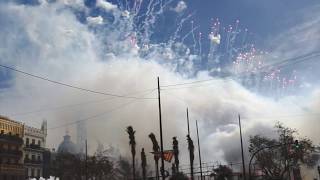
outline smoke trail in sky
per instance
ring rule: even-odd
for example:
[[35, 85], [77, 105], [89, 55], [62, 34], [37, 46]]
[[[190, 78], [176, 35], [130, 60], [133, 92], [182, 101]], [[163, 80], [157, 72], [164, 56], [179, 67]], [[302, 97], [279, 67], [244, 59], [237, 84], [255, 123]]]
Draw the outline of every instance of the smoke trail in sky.
[[[274, 68], [267, 71], [260, 69], [266, 64], [266, 60], [271, 58], [267, 53], [262, 51], [255, 47], [253, 41], [248, 38], [250, 36], [247, 29], [240, 29], [240, 20], [236, 20], [234, 24], [224, 27], [218, 19], [213, 19], [211, 28], [209, 34], [204, 34], [199, 31], [198, 27], [194, 21], [192, 14], [183, 16], [179, 15], [182, 10], [178, 11], [176, 15], [167, 15], [167, 11], [171, 9], [181, 9], [182, 3], [185, 11], [186, 4], [179, 1], [176, 8], [169, 8], [174, 5], [174, 1], [169, 0], [165, 1], [154, 0], [150, 1], [119, 2], [115, 5], [105, 1], [100, 1], [97, 3], [98, 7], [103, 7], [106, 24], [101, 24], [102, 20], [101, 15], [94, 17], [87, 17], [87, 21], [90, 25], [95, 22], [97, 26], [89, 26], [96, 33], [107, 38], [103, 41], [105, 48], [105, 52], [109, 57], [126, 55], [127, 53], [134, 54], [146, 60], [154, 60], [162, 64], [169, 65], [172, 69], [186, 77], [192, 77], [200, 71], [208, 71], [214, 77], [229, 77], [241, 83], [250, 89], [262, 94], [276, 97], [280, 97], [291, 93], [284, 93], [290, 88], [297, 85], [297, 75], [293, 75], [293, 72], [280, 73], [280, 69]], [[176, 21], [173, 25], [163, 23], [175, 17]], [[164, 30], [165, 28], [173, 30], [161, 34], [158, 29]], [[109, 5], [99, 5], [103, 2]], [[206, 44], [210, 48], [203, 48]]]

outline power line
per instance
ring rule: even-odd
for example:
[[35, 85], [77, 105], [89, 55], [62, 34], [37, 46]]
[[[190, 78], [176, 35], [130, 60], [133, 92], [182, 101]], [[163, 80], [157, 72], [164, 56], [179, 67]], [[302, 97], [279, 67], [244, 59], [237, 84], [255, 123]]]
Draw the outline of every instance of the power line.
[[[260, 71], [259, 72], [251, 72], [254, 74], [263, 73], [261, 72], [266, 72], [271, 69], [278, 68], [282, 69], [285, 67], [289, 66], [306, 61], [311, 60], [316, 57], [320, 56], [320, 51], [315, 51], [310, 53], [309, 53], [294, 57], [293, 57], [280, 61], [266, 65], [263, 66], [259, 68]], [[239, 74], [242, 76], [246, 74], [248, 74], [248, 72], [243, 72]], [[265, 70], [263, 71], [261, 71], [261, 70]]]
[[320, 113], [306, 113], [302, 114], [292, 114], [284, 115], [272, 116], [260, 117], [262, 116], [258, 117], [245, 117], [241, 119], [245, 119], [248, 120], [261, 119], [275, 119], [280, 118], [284, 119], [282, 118], [298, 117], [302, 117], [315, 116], [319, 116], [320, 114]]
[[[114, 108], [108, 110], [104, 112], [90, 116], [86, 118], [85, 118], [75, 121], [63, 124], [58, 126], [52, 127], [47, 128], [47, 130], [51, 130], [60, 128], [75, 124], [77, 124], [79, 122], [87, 121], [95, 119], [95, 118], [103, 116], [107, 114], [115, 111], [131, 104], [137, 101], [139, 99], [136, 99], [132, 100], [126, 103], [120, 105]], [[145, 96], [153, 92], [154, 90], [150, 92], [145, 95]]]
[[[288, 66], [299, 63], [300, 62], [306, 61], [311, 59], [311, 58], [320, 56], [320, 51], [315, 51], [317, 52], [313, 52], [299, 56], [283, 60], [272, 64], [266, 65], [260, 68], [261, 70], [266, 69], [270, 69], [276, 67], [283, 67]], [[220, 81], [225, 80], [223, 81], [228, 81], [232, 80], [231, 78], [227, 79], [220, 78], [213, 78], [211, 79], [201, 80], [183, 83], [172, 84], [160, 86], [163, 87], [181, 86], [185, 85], [202, 83], [212, 81]], [[247, 74], [247, 72], [246, 72], [244, 72], [240, 75]], [[185, 88], [189, 88], [194, 87], [192, 86], [190, 87], [183, 87]], [[168, 88], [164, 89], [162, 90], [165, 90], [170, 89]], [[174, 88], [169, 88], [172, 89]], [[176, 89], [178, 89], [177, 87]], [[182, 87], [181, 89], [183, 89]]]
[[[106, 98], [98, 100], [94, 100], [78, 103], [65, 105], [48, 108], [42, 108], [37, 110], [31, 111], [22, 112], [13, 114], [9, 114], [8, 116], [22, 116], [26, 115], [39, 113], [49, 111], [54, 111], [63, 110], [67, 108], [72, 108], [78, 106], [91, 104], [102, 103], [106, 101], [115, 99], [117, 97], [109, 97], [111, 98]], [[146, 90], [142, 92], [149, 91], [153, 91], [156, 89], [150, 89], [152, 90]], [[139, 93], [131, 93], [130, 95], [137, 94]], [[140, 91], [138, 92], [141, 93]]]
[[3, 65], [0, 64], [0, 68], [1, 67], [17, 72], [25, 75], [28, 76], [42, 80], [56, 84], [67, 87], [83, 91], [91, 93], [103, 95], [116, 97], [121, 98], [138, 99], [157, 99], [155, 98], [140, 98], [132, 96], [127, 96], [115, 94], [104, 92], [102, 92], [94, 90], [84, 88], [76, 86], [61, 82], [49, 79], [48, 78], [37, 75], [32, 74], [15, 68]]
[[165, 87], [180, 86], [192, 84], [202, 83], [210, 81], [221, 81], [223, 80], [228, 81], [232, 79], [223, 79], [213, 78], [211, 79], [201, 80], [189, 82], [183, 83], [171, 84], [167, 85], [163, 85], [160, 87]]
[[[314, 52], [308, 53], [300, 56], [289, 58], [279, 62], [277, 62], [273, 64], [267, 65], [261, 68], [263, 69], [267, 68], [271, 68], [273, 66], [279, 67], [279, 68], [291, 65], [296, 64], [300, 62], [307, 61], [305, 60], [310, 60], [311, 58], [320, 56], [320, 51], [316, 51]], [[285, 63], [290, 63], [288, 64]]]
[[[249, 120], [260, 119], [282, 119], [294, 117], [301, 117], [316, 116], [320, 116], [320, 113], [304, 113], [300, 114], [282, 114], [281, 116], [281, 114], [274, 116], [268, 116], [262, 117], [264, 116], [255, 117], [251, 117], [245, 116], [241, 119]], [[164, 91], [164, 92], [180, 101], [181, 102], [185, 103], [186, 105], [187, 103], [189, 107], [190, 105], [186, 100], [177, 96], [174, 94], [167, 92], [169, 91]], [[192, 108], [193, 110], [194, 112], [196, 108]]]
[[[194, 88], [204, 87], [214, 85], [210, 83], [211, 84], [207, 84], [194, 86], [178, 87], [168, 88], [161, 89], [165, 91], [170, 90], [177, 90], [181, 89]], [[223, 79], [219, 81], [224, 81], [224, 82], [233, 80], [231, 79]], [[193, 84], [195, 84], [194, 82]]]

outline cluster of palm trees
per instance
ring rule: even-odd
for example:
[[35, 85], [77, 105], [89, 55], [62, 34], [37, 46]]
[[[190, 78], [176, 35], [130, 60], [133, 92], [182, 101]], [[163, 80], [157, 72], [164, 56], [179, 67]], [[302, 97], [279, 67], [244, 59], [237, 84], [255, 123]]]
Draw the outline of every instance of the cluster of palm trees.
[[[136, 150], [135, 131], [132, 126], [127, 126], [126, 131], [129, 137], [129, 143], [131, 151], [132, 159], [132, 176], [133, 180], [137, 180], [136, 171], [135, 160], [136, 154]], [[154, 159], [155, 165], [156, 179], [159, 180], [159, 161], [162, 155], [161, 156], [160, 148], [159, 144], [154, 133], [150, 133], [148, 136], [152, 142], [153, 148]], [[172, 165], [172, 175], [178, 175], [176, 176], [186, 177], [180, 172], [179, 171], [179, 152], [178, 141], [176, 137], [173, 137], [173, 151], [174, 162]], [[193, 169], [194, 151], [194, 147], [193, 142], [189, 135], [187, 137], [188, 147], [190, 155], [191, 177], [192, 180], [193, 180]], [[144, 150], [144, 148], [142, 148], [141, 157], [141, 162], [142, 174], [143, 180], [146, 180], [146, 156]]]

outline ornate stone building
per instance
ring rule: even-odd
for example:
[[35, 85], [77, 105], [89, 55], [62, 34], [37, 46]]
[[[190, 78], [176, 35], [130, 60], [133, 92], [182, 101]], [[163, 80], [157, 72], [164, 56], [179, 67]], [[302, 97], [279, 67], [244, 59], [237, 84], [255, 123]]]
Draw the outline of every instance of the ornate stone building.
[[11, 120], [6, 117], [0, 116], [0, 180], [13, 180], [11, 179], [19, 180], [24, 180], [23, 155], [22, 149], [23, 147], [24, 124]]
[[38, 128], [31, 127], [27, 126], [25, 126], [24, 133], [24, 163], [25, 173], [26, 177], [31, 178], [38, 178], [43, 176], [43, 168], [45, 164], [43, 163], [43, 159], [44, 159], [43, 155], [45, 151], [47, 132], [47, 122], [44, 120], [40, 129]]

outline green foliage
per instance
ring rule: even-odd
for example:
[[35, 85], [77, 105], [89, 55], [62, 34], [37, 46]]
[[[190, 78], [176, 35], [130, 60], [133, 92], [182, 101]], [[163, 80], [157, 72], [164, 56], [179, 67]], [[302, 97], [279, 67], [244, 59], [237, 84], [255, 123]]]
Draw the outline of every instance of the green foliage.
[[[84, 155], [77, 155], [66, 153], [58, 153], [51, 163], [51, 174], [56, 177], [60, 177], [61, 180], [75, 180], [84, 179], [86, 172], [86, 161]], [[112, 179], [114, 171], [114, 164], [110, 161], [108, 157], [104, 156], [87, 156], [87, 172], [88, 178], [95, 179], [99, 180]]]
[[295, 141], [297, 133], [297, 130], [286, 127], [281, 123], [277, 123], [275, 126], [276, 131], [278, 135], [278, 139], [273, 139], [259, 135], [257, 135], [250, 137], [249, 153], [252, 155], [255, 154], [255, 163], [261, 168], [265, 175], [267, 179], [283, 179], [288, 177], [289, 170], [301, 164], [312, 165], [312, 162], [314, 162], [314, 157], [311, 156], [314, 151], [314, 147], [311, 140], [307, 138], [302, 138], [301, 137], [299, 141]]
[[219, 165], [218, 167], [213, 169], [213, 173], [209, 176], [214, 176], [215, 178], [215, 180], [226, 180], [226, 179], [228, 180], [232, 178], [232, 169], [227, 166], [223, 165]]
[[179, 172], [175, 174], [168, 179], [170, 180], [188, 180], [189, 179], [186, 175], [181, 172]]
[[132, 127], [133, 126], [128, 126], [126, 130], [129, 136], [129, 143], [131, 147], [131, 152], [134, 157], [136, 153], [135, 147], [136, 145], [135, 136], [135, 132]]
[[132, 127], [133, 126], [128, 126], [126, 130], [129, 136], [129, 143], [131, 148], [132, 160], [132, 167], [133, 171], [132, 169], [133, 178], [134, 180], [136, 179], [135, 168], [135, 162], [136, 148], [135, 150], [136, 146], [135, 136], [135, 132]]

